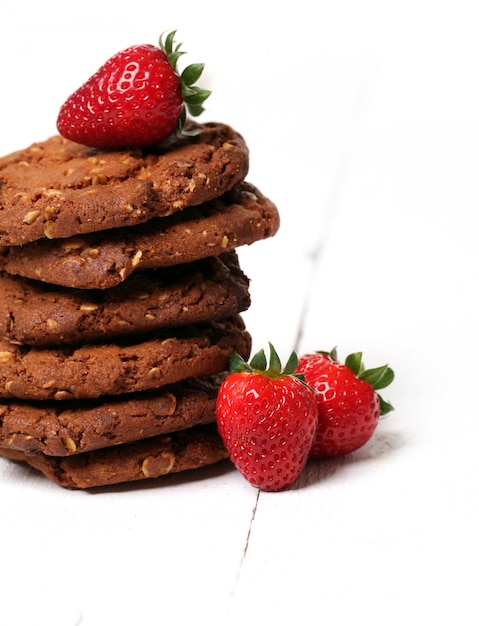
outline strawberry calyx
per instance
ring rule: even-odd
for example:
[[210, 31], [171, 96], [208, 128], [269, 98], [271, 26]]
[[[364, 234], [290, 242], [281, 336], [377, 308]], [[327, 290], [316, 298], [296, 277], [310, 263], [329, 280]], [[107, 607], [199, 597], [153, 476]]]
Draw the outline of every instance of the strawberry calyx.
[[269, 364], [263, 349], [257, 352], [248, 363], [237, 352], [230, 357], [230, 373], [243, 373], [241, 372], [262, 374], [272, 378], [277, 378], [281, 376], [290, 376], [298, 379], [304, 382], [304, 376], [296, 371], [298, 364], [298, 357], [295, 351], [292, 352], [286, 364], [283, 369], [281, 361], [273, 345], [269, 342], [270, 355]]
[[204, 110], [203, 104], [210, 95], [211, 91], [199, 87], [195, 84], [202, 74], [204, 67], [203, 63], [190, 64], [179, 74], [177, 68], [178, 59], [187, 52], [181, 50], [182, 43], [175, 43], [176, 29], [168, 33], [164, 33], [160, 36], [159, 43], [159, 47], [166, 55], [169, 63], [174, 71], [179, 75], [181, 89], [184, 105], [178, 121], [177, 132], [183, 131], [187, 113], [194, 117], [199, 116]]
[[[389, 402], [385, 401], [377, 391], [390, 385], [393, 381], [395, 376], [394, 372], [387, 364], [376, 368], [366, 369], [362, 360], [363, 352], [355, 352], [347, 356], [343, 364], [350, 369], [355, 375], [359, 379], [368, 383], [376, 392], [380, 405], [380, 414], [383, 416], [395, 409]], [[337, 350], [335, 346], [330, 352], [324, 351], [318, 351], [319, 354], [324, 354], [338, 363]]]

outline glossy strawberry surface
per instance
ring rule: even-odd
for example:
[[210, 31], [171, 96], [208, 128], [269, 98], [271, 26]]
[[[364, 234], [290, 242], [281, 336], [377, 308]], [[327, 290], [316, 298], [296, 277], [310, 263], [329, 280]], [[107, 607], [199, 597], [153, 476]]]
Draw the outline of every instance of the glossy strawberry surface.
[[118, 53], [110, 59], [82, 86], [65, 102], [60, 111], [57, 124], [60, 134], [73, 141], [97, 148], [115, 148], [145, 146], [161, 141], [173, 133], [183, 106], [180, 79], [169, 63], [165, 52], [152, 45], [137, 45]]
[[209, 97], [210, 92], [195, 85], [203, 70], [203, 64], [191, 64], [179, 74], [177, 70], [178, 59], [185, 53], [180, 50], [182, 44], [175, 43], [176, 31], [172, 31], [164, 38], [160, 37], [159, 46], [145, 44], [132, 46], [114, 55], [62, 104], [57, 120], [57, 129], [62, 136], [78, 143], [100, 149], [115, 149], [145, 147], [161, 142], [183, 127], [187, 112], [194, 117], [202, 113], [204, 101]]
[[223, 383], [219, 391], [217, 402], [217, 421], [220, 434], [234, 464], [244, 477], [253, 485], [264, 491], [278, 491], [294, 483], [302, 471], [306, 463], [317, 425], [317, 408], [314, 393], [306, 384], [296, 377], [288, 374], [277, 374], [273, 376], [257, 371], [244, 371], [230, 374]]
[[[318, 426], [310, 452], [310, 458], [331, 457], [350, 453], [362, 447], [372, 436], [378, 424], [381, 415], [393, 409], [377, 394], [376, 389], [384, 387], [392, 381], [393, 375], [392, 370], [386, 366], [367, 371], [362, 368], [360, 352], [350, 357], [350, 362], [355, 362], [358, 367], [356, 372], [345, 364], [341, 364], [329, 354], [320, 352], [300, 356], [297, 371], [304, 375], [305, 380], [316, 392], [318, 411]], [[365, 379], [370, 376], [370, 381], [360, 378], [366, 374]]]

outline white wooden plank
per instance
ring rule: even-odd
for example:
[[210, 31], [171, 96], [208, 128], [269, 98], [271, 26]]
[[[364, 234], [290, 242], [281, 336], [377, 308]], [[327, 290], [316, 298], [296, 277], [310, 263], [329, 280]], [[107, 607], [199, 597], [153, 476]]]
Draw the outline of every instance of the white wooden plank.
[[[212, 620], [223, 615], [241, 560], [257, 495], [228, 463], [186, 476], [170, 476], [160, 484], [150, 484], [131, 489], [121, 487], [91, 492], [73, 492], [61, 489], [30, 472], [2, 461], [2, 511], [0, 529], [3, 538], [0, 565], [0, 583], [4, 597], [10, 597], [3, 619], [11, 626], [33, 623], [40, 626], [66, 626], [70, 624], [127, 624], [161, 614], [187, 621], [195, 614], [208, 612]], [[28, 603], [24, 598], [28, 589]]]
[[[475, 289], [479, 264], [475, 219], [479, 199], [477, 184], [477, 134], [455, 108], [459, 94], [444, 94], [437, 61], [417, 108], [405, 109], [393, 98], [407, 90], [396, 72], [379, 74], [370, 114], [362, 126], [344, 191], [333, 220], [327, 245], [318, 259], [300, 346], [301, 351], [330, 348], [337, 343], [342, 354], [363, 348], [367, 364], [378, 365], [389, 359], [398, 376], [389, 392], [397, 410], [381, 424], [373, 441], [348, 459], [310, 464], [307, 473], [290, 494], [261, 494], [235, 597], [235, 615], [240, 623], [251, 606], [258, 606], [257, 619], [290, 620], [316, 615], [327, 624], [341, 625], [363, 616], [370, 624], [445, 621], [472, 624], [478, 620], [473, 586], [477, 577], [479, 500], [476, 493], [479, 464], [476, 452], [477, 416], [473, 396], [478, 338], [475, 328], [479, 311]], [[412, 57], [402, 55], [402, 76], [420, 87], [424, 65]], [[276, 590], [276, 605], [260, 603], [265, 589], [255, 583], [268, 578], [268, 588]], [[430, 125], [423, 117], [430, 109], [433, 119]]]

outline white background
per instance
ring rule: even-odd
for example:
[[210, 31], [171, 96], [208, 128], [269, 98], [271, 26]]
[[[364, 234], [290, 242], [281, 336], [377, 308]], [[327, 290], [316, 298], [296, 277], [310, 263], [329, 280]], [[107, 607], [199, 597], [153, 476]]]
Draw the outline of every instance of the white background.
[[380, 426], [372, 441], [347, 459], [310, 464], [294, 488], [279, 494], [258, 493], [228, 465], [133, 488], [117, 488], [90, 493], [66, 491], [19, 465], [0, 459], [0, 621], [1, 625], [100, 626], [131, 624], [294, 624], [303, 622], [340, 626], [361, 619], [372, 626], [444, 623], [477, 626], [479, 480], [477, 386], [479, 257], [476, 214], [479, 202], [479, 25], [471, 2], [376, 1], [214, 2], [83, 1], [79, 4], [19, 1], [2, 8], [0, 47], [1, 62], [0, 149], [2, 155], [54, 134], [57, 113], [64, 100], [112, 54], [135, 43], [156, 43], [162, 31], [177, 28], [189, 62], [206, 62], [203, 86], [214, 90], [202, 119], [229, 123], [244, 135], [252, 152], [249, 180], [276, 202], [283, 221], [276, 238], [239, 250], [243, 268], [250, 278], [253, 303], [245, 318], [257, 350], [272, 341], [284, 360], [295, 347], [299, 352], [338, 347], [340, 356], [363, 349], [367, 367], [389, 362], [397, 376], [385, 395], [397, 408]]

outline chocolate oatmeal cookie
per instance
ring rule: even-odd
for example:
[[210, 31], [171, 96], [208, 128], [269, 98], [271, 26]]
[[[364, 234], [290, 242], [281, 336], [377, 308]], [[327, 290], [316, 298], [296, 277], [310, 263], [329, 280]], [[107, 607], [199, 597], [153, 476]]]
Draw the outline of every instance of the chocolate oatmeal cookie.
[[228, 458], [228, 454], [224, 446], [215, 424], [208, 424], [148, 439], [66, 457], [47, 456], [41, 453], [27, 455], [20, 451], [0, 447], [0, 455], [13, 460], [25, 462], [42, 473], [48, 478], [63, 487], [71, 489], [87, 489], [162, 477], [171, 474], [208, 466]]
[[14, 344], [0, 339], [0, 397], [30, 400], [65, 400], [77, 398], [96, 398], [106, 395], [115, 395], [153, 389], [188, 378], [209, 375], [228, 370], [231, 355], [236, 352], [247, 360], [251, 349], [251, 338], [240, 315], [223, 320], [168, 330], [140, 337], [133, 337], [110, 343], [68, 347], [38, 348]]
[[118, 286], [105, 290], [79, 290], [52, 286], [40, 282], [0, 273], [0, 335], [18, 344], [26, 344], [34, 346], [63, 345], [104, 341], [127, 335], [138, 335], [162, 329], [220, 319], [245, 311], [250, 306], [249, 281], [239, 267], [237, 255], [233, 251], [217, 257], [209, 257], [193, 263], [167, 268], [137, 272]]
[[114, 228], [137, 225], [154, 217], [169, 215], [191, 206], [199, 205], [224, 193], [246, 177], [249, 164], [247, 147], [242, 137], [230, 127], [219, 123], [199, 124], [190, 120], [186, 126], [187, 134], [175, 136], [153, 149], [139, 150], [99, 151], [67, 140], [60, 136], [55, 136], [9, 155], [0, 158], [0, 246], [19, 245], [43, 238], [54, 239]]
[[39, 452], [55, 456], [67, 456], [138, 440], [214, 422], [217, 391], [226, 374], [219, 374], [206, 377], [189, 379], [155, 390], [93, 400], [30, 402], [10, 400], [0, 400], [0, 447], [23, 451], [27, 456]]
[[279, 214], [275, 205], [251, 184], [244, 182], [239, 184], [220, 198], [165, 218], [154, 219], [136, 227], [116, 229], [59, 240], [44, 239], [22, 246], [6, 247], [0, 251], [0, 267], [9, 273], [64, 286], [85, 289], [105, 289], [116, 285], [139, 269], [164, 267], [190, 262], [271, 237], [276, 234], [280, 224]]

